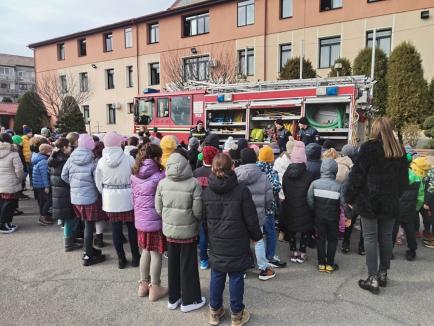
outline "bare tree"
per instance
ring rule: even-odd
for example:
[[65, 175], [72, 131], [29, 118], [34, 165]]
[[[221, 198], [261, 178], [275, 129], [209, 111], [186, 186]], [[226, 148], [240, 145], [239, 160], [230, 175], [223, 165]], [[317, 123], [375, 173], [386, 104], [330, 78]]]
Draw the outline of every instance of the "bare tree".
[[65, 101], [65, 99], [72, 98], [74, 99], [76, 104], [81, 105], [87, 103], [91, 95], [90, 87], [88, 77], [85, 81], [81, 82], [75, 76], [70, 73], [61, 75], [51, 72], [47, 73], [44, 73], [39, 76], [37, 82], [37, 92], [46, 106], [48, 114], [58, 119], [61, 114], [70, 110], [73, 107], [69, 107], [73, 101]]

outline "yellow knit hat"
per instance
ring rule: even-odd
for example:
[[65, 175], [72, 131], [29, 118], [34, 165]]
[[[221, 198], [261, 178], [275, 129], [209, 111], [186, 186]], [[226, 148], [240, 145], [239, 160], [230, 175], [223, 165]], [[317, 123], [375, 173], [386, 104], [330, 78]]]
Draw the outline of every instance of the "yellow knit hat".
[[171, 135], [166, 135], [161, 139], [160, 144], [163, 153], [162, 158], [162, 164], [165, 168], [168, 159], [172, 152], [176, 149], [177, 145], [177, 143], [175, 137]]
[[272, 148], [268, 146], [263, 146], [259, 151], [258, 160], [262, 162], [271, 163], [275, 162], [274, 161], [274, 153]]
[[428, 171], [431, 167], [427, 159], [427, 157], [420, 157], [413, 159], [413, 161], [411, 163], [411, 168], [417, 176], [421, 177], [425, 177], [426, 176]]

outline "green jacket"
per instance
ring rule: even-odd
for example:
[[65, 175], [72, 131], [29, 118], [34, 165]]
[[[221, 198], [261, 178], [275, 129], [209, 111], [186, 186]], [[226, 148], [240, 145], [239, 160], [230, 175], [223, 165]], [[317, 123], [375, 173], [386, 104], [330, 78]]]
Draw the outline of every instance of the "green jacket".
[[421, 209], [424, 203], [425, 189], [424, 183], [422, 178], [416, 175], [413, 171], [414, 170], [409, 169], [409, 185], [414, 184], [412, 183], [418, 182], [420, 183], [417, 200], [416, 209], [417, 213]]
[[160, 181], [157, 188], [155, 200], [155, 208], [158, 214], [162, 217], [163, 225], [163, 234], [167, 237], [174, 239], [189, 239], [198, 236], [202, 212], [202, 203], [201, 196], [202, 188], [194, 177], [189, 163], [182, 154], [174, 153], [168, 158], [166, 169], [166, 178]]

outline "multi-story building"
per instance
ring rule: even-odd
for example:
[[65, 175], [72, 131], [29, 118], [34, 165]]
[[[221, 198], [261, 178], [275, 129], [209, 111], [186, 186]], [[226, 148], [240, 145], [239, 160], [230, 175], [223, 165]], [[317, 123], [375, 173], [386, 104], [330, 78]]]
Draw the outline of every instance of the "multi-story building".
[[0, 102], [10, 100], [16, 103], [19, 97], [29, 90], [35, 89], [35, 78], [34, 61], [32, 57], [19, 56], [15, 55], [3, 54], [0, 53]]
[[[346, 57], [352, 61], [361, 49], [372, 45], [374, 30], [376, 35], [375, 44], [389, 55], [393, 48], [405, 40], [416, 46], [421, 55], [426, 78], [434, 78], [434, 42], [429, 41], [434, 33], [434, 0], [428, 0], [211, 0], [177, 0], [168, 10], [29, 45], [34, 50], [37, 80], [47, 73], [55, 74], [67, 88], [66, 75], [76, 76], [91, 93], [88, 103], [81, 107], [93, 130], [98, 126], [101, 131], [117, 130], [124, 133], [131, 133], [133, 126], [132, 107], [133, 97], [148, 87], [165, 88], [168, 83], [183, 79], [205, 80], [210, 79], [222, 80], [222, 76], [233, 75], [250, 81], [265, 80], [276, 80], [282, 67], [290, 57], [303, 55], [311, 61], [319, 76], [325, 77], [337, 58]], [[222, 68], [230, 73], [216, 75]]]

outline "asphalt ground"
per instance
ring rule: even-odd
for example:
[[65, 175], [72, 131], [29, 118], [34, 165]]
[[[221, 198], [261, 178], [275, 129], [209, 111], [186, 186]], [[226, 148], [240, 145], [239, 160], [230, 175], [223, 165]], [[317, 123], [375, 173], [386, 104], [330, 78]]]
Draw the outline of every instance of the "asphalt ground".
[[[166, 299], [151, 303], [145, 298], [137, 298], [139, 272], [137, 268], [118, 269], [116, 255], [110, 239], [109, 225], [105, 233], [106, 246], [103, 250], [108, 256], [106, 263], [84, 268], [81, 263], [81, 251], [67, 253], [63, 252], [63, 233], [59, 226], [39, 226], [35, 200], [25, 200], [20, 205], [26, 214], [13, 219], [20, 228], [14, 233], [0, 236], [0, 326], [21, 325], [175, 325], [208, 325], [207, 308], [185, 314], [180, 311], [168, 311]], [[336, 260], [341, 269], [332, 275], [316, 272], [316, 251], [308, 250], [308, 259], [303, 265], [290, 263], [287, 268], [276, 270], [278, 276], [266, 282], [258, 280], [256, 270], [249, 271], [245, 284], [245, 303], [252, 315], [250, 325], [434, 325], [434, 250], [423, 247], [420, 240], [416, 260], [410, 263], [404, 259], [406, 245], [397, 247], [395, 251], [396, 258], [392, 263], [389, 286], [376, 296], [358, 288], [357, 281], [367, 275], [364, 258], [356, 253], [358, 236], [358, 230], [353, 233], [352, 252], [345, 256], [338, 252]], [[202, 294], [208, 298], [210, 271], [200, 271]], [[283, 260], [288, 261], [289, 244], [278, 242], [278, 253]], [[162, 285], [167, 285], [167, 259], [163, 259]], [[230, 325], [230, 315], [228, 311], [221, 325]], [[228, 307], [228, 293], [226, 289], [224, 306]], [[129, 254], [129, 245], [125, 249]]]

